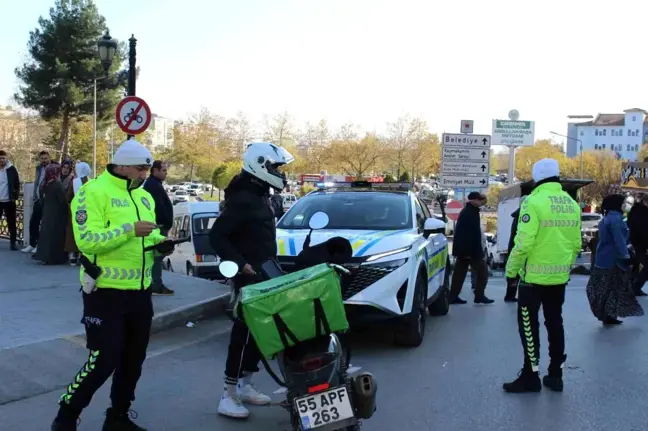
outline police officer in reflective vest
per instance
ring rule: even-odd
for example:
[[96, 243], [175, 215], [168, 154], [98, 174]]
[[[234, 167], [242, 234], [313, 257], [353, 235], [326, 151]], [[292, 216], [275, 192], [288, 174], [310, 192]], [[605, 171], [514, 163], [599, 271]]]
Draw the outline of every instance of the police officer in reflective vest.
[[517, 393], [540, 391], [542, 386], [538, 374], [540, 353], [539, 348], [539, 310], [542, 305], [548, 337], [550, 364], [542, 383], [551, 390], [563, 391], [562, 368], [566, 359], [562, 309], [565, 297], [565, 290], [570, 274], [570, 269], [581, 249], [581, 208], [563, 189], [559, 177], [559, 163], [553, 159], [543, 159], [534, 164], [532, 172], [535, 188], [521, 206], [515, 243], [506, 267], [506, 278], [520, 277], [518, 307], [518, 326], [524, 352], [524, 366], [517, 380], [503, 385], [504, 391]]
[[130, 421], [129, 411], [145, 358], [150, 334], [153, 311], [151, 296], [151, 273], [155, 251], [144, 250], [165, 241], [155, 223], [154, 199], [141, 186], [152, 163], [152, 156], [144, 146], [134, 140], [128, 140], [120, 146], [107, 170], [96, 179], [85, 184], [75, 196], [71, 204], [75, 240], [84, 261], [80, 276], [83, 289], [83, 315], [82, 322], [85, 326], [89, 358], [66, 389], [59, 402], [59, 412], [51, 427], [52, 431], [77, 431], [77, 420], [82, 411], [89, 403], [95, 392], [113, 375], [111, 395], [112, 407], [107, 410], [102, 431], [139, 431], [145, 429]]

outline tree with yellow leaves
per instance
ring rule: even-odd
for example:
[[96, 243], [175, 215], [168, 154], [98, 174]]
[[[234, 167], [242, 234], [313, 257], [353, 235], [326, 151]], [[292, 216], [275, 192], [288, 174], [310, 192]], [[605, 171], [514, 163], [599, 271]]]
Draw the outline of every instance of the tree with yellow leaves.
[[378, 163], [385, 150], [383, 143], [378, 139], [376, 135], [367, 133], [361, 140], [353, 139], [335, 140], [331, 145], [331, 151], [334, 162], [340, 170], [344, 173], [359, 179], [373, 174], [378, 167]]

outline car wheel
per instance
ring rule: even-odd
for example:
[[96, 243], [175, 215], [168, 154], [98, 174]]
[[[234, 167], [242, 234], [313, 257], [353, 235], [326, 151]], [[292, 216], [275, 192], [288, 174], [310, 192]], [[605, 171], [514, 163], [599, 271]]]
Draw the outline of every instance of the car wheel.
[[425, 278], [418, 275], [416, 283], [412, 307], [412, 311], [402, 318], [396, 331], [394, 340], [396, 344], [407, 347], [416, 347], [420, 346], [424, 339], [427, 308], [426, 300], [427, 296], [426, 294], [427, 288]]
[[174, 272], [171, 261], [168, 259], [166, 260], [165, 269], [170, 272]]
[[191, 277], [195, 277], [195, 271], [193, 266], [189, 263], [187, 263], [187, 267], [186, 270], [187, 276]]
[[439, 296], [433, 303], [429, 305], [428, 309], [430, 316], [442, 316], [447, 315], [450, 309], [450, 296], [449, 287], [447, 281], [447, 277], [444, 277], [444, 282]]

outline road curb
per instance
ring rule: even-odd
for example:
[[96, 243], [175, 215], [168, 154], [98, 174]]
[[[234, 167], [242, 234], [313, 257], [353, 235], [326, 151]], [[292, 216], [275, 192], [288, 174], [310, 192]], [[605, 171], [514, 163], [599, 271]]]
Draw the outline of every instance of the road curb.
[[161, 332], [165, 330], [184, 325], [188, 322], [195, 321], [218, 316], [224, 314], [230, 297], [229, 292], [224, 294], [181, 307], [156, 314], [153, 319], [151, 331], [153, 333]]

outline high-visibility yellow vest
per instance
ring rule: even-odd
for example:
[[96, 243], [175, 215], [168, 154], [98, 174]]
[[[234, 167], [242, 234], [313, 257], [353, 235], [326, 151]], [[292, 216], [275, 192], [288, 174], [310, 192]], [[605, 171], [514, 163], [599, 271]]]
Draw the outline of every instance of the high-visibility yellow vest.
[[512, 278], [518, 275], [527, 283], [542, 285], [558, 285], [567, 283], [572, 265], [581, 250], [581, 208], [562, 188], [559, 182], [550, 182], [537, 186], [521, 206], [517, 233], [515, 239], [515, 245], [508, 259], [506, 267], [506, 276]]
[[[155, 205], [152, 196], [140, 186], [129, 190], [130, 181], [114, 175], [107, 170], [97, 178], [84, 184], [76, 194], [71, 204], [74, 237], [79, 250], [91, 261], [101, 268], [102, 272], [97, 281], [97, 288], [111, 288], [123, 290], [136, 290], [149, 288], [152, 280], [151, 273], [155, 251], [144, 252], [144, 248], [160, 242], [166, 238], [156, 229], [148, 237], [135, 237], [134, 223], [138, 221], [149, 221], [155, 223]], [[83, 281], [84, 271], [82, 266], [80, 277]]]

